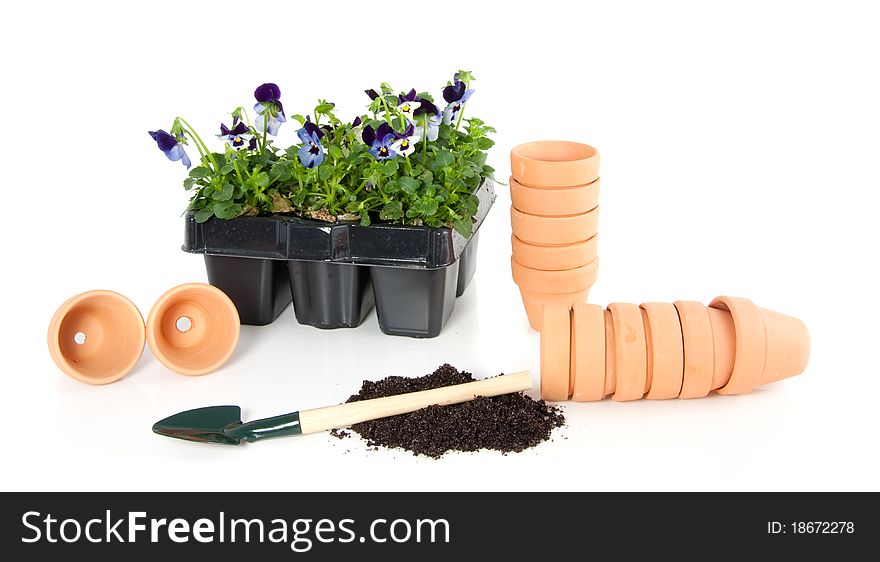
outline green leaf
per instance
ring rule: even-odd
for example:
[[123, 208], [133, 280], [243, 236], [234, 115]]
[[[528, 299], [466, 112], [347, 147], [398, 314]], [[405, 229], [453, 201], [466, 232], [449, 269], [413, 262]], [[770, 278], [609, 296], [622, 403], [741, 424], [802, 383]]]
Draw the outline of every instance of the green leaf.
[[203, 178], [212, 175], [213, 171], [209, 168], [204, 166], [198, 166], [189, 171], [189, 176], [192, 178]]
[[221, 219], [231, 219], [241, 214], [242, 210], [242, 206], [238, 204], [226, 202], [217, 202], [213, 207], [213, 211], [214, 215]]
[[291, 117], [300, 123], [300, 125], [303, 125], [306, 121], [305, 117], [299, 114], [295, 114]]
[[486, 137], [482, 137], [475, 140], [473, 144], [480, 150], [487, 150], [491, 148], [495, 145], [494, 141]]
[[195, 212], [195, 219], [197, 223], [203, 223], [213, 216], [213, 208], [206, 208]]
[[319, 168], [318, 173], [320, 180], [326, 182], [333, 174], [334, 170], [333, 166], [325, 165], [320, 167]]
[[[382, 191], [390, 195], [397, 193], [401, 190], [401, 182], [398, 180], [390, 180], [382, 186]], [[401, 181], [406, 178], [400, 178]]]
[[253, 177], [254, 183], [259, 187], [266, 187], [269, 183], [269, 175], [265, 172], [260, 172]]
[[388, 176], [392, 176], [398, 173], [399, 167], [397, 160], [389, 160], [384, 163], [383, 170], [384, 175]]
[[455, 158], [453, 154], [449, 151], [444, 149], [438, 152], [435, 157], [435, 162], [441, 167], [447, 167], [455, 162]]
[[233, 184], [226, 182], [220, 191], [213, 194], [213, 199], [217, 201], [227, 201], [232, 199], [235, 189]]
[[328, 147], [328, 151], [332, 159], [341, 160], [344, 156], [342, 150], [337, 145], [331, 145]]
[[389, 201], [383, 208], [380, 213], [380, 218], [383, 220], [396, 220], [403, 217], [402, 203], [399, 201]]
[[454, 230], [462, 236], [466, 238], [470, 236], [472, 232], [473, 226], [473, 222], [468, 219], [461, 219], [454, 221], [453, 226]]
[[399, 185], [401, 190], [410, 195], [415, 194], [418, 189], [420, 185], [419, 180], [407, 176], [403, 176], [405, 177], [398, 178], [397, 182]]
[[227, 163], [220, 168], [220, 173], [224, 175], [226, 175], [232, 173], [235, 169], [233, 164], [231, 163]]
[[371, 220], [369, 215], [366, 211], [362, 212], [362, 213], [360, 218], [362, 227], [363, 226], [368, 226], [371, 224]]
[[195, 184], [196, 180], [196, 178], [187, 177], [183, 182], [183, 185], [186, 191], [192, 189]]

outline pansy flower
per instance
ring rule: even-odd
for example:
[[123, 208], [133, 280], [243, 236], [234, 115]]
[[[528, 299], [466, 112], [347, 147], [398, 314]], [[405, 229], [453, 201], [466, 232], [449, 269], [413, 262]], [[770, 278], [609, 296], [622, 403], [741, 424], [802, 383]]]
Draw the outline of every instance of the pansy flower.
[[457, 120], [464, 105], [473, 93], [475, 89], [468, 89], [465, 83], [456, 78], [454, 83], [443, 88], [443, 96], [448, 104], [443, 113], [443, 122], [449, 125]]
[[256, 139], [250, 133], [250, 129], [237, 117], [233, 117], [233, 125], [231, 129], [221, 122], [220, 133], [218, 137], [226, 141], [229, 146], [236, 150], [240, 150], [246, 148], [253, 151], [256, 147]]
[[379, 96], [378, 91], [377, 93], [375, 89], [368, 89], [363, 91], [369, 96], [371, 100], [375, 101]]
[[398, 110], [405, 116], [407, 120], [412, 121], [414, 111], [420, 107], [421, 103], [417, 98], [417, 95], [415, 89], [411, 89], [407, 94], [398, 94]]
[[437, 140], [442, 119], [439, 109], [433, 103], [426, 99], [422, 98], [418, 98], [419, 108], [414, 111], [414, 121], [416, 128], [420, 134], [423, 133], [426, 140], [432, 142]]
[[383, 122], [375, 131], [372, 126], [366, 126], [362, 133], [362, 139], [365, 144], [371, 148], [368, 151], [375, 159], [380, 161], [390, 159], [396, 157], [397, 153], [393, 150], [393, 145], [395, 141], [395, 135], [393, 130], [388, 124]]
[[262, 132], [265, 130], [272, 135], [276, 135], [282, 123], [287, 122], [280, 99], [280, 88], [276, 85], [272, 83], [264, 83], [255, 90], [254, 95], [257, 101], [254, 107], [255, 111], [258, 115], [255, 121], [255, 126], [258, 132]]
[[180, 139], [161, 129], [156, 131], [148, 131], [149, 135], [156, 141], [158, 147], [166, 156], [170, 161], [181, 161], [186, 168], [191, 168], [191, 161], [184, 149]]
[[298, 151], [298, 155], [303, 166], [307, 168], [312, 168], [318, 166], [323, 162], [325, 155], [323, 146], [321, 143], [324, 133], [321, 128], [311, 122], [309, 116], [301, 129], [296, 132], [303, 144]]
[[414, 152], [416, 143], [419, 141], [420, 137], [419, 133], [415, 131], [414, 125], [410, 122], [405, 131], [401, 133], [394, 132], [395, 142], [391, 145], [394, 151], [402, 156], [407, 157]]

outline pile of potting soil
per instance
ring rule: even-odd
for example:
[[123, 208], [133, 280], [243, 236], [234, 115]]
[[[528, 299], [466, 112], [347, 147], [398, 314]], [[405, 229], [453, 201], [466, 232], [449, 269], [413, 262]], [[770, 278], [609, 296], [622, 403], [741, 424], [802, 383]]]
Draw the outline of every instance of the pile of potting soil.
[[[486, 449], [499, 451], [503, 453], [520, 452], [549, 439], [553, 429], [564, 425], [565, 420], [559, 408], [531, 398], [521, 392], [490, 397], [478, 397], [471, 401], [445, 406], [431, 406], [409, 413], [356, 424], [348, 428], [362, 437], [371, 448], [400, 448], [418, 455], [439, 458], [448, 451], [475, 451]], [[460, 371], [445, 363], [431, 374], [415, 378], [390, 376], [378, 381], [364, 381], [361, 390], [346, 401], [352, 402], [472, 382], [476, 379], [469, 373]], [[341, 439], [351, 435], [348, 430], [332, 430], [332, 434]]]

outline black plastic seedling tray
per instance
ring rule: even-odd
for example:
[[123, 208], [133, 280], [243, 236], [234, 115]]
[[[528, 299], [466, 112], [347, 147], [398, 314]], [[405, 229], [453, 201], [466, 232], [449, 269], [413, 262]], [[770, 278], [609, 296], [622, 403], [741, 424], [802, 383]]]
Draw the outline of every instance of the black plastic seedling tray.
[[493, 181], [485, 179], [475, 193], [480, 202], [472, 235], [467, 238], [448, 228], [375, 224], [365, 227], [356, 222], [325, 222], [280, 215], [222, 220], [213, 218], [199, 225], [191, 212], [186, 214], [184, 252], [204, 254], [209, 282], [224, 291], [236, 303], [243, 325], [266, 325], [276, 320], [292, 300], [296, 318], [299, 323], [327, 329], [358, 326], [375, 304], [381, 330], [386, 334], [428, 338], [437, 336], [453, 311], [456, 297], [462, 295], [475, 272], [479, 229], [496, 197]]

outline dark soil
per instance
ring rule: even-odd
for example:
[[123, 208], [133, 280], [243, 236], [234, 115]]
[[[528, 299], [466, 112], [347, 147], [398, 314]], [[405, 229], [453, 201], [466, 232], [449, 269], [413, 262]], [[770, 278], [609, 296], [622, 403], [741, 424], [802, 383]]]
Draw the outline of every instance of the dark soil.
[[[537, 401], [521, 393], [489, 397], [478, 397], [472, 401], [446, 406], [430, 406], [414, 412], [353, 425], [347, 430], [332, 430], [332, 434], [340, 439], [351, 436], [351, 432], [359, 434], [370, 447], [398, 448], [433, 458], [439, 458], [448, 451], [476, 451], [484, 449], [499, 451], [503, 453], [520, 452], [549, 439], [553, 429], [564, 425], [565, 421], [560, 408], [546, 404], [543, 400]], [[346, 401], [351, 402], [400, 394], [471, 382], [475, 380], [470, 373], [460, 371], [445, 363], [431, 374], [415, 378], [391, 376], [378, 381], [364, 381], [361, 390]]]

